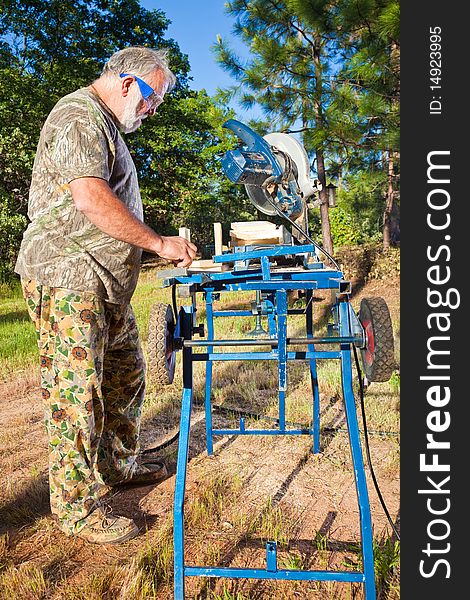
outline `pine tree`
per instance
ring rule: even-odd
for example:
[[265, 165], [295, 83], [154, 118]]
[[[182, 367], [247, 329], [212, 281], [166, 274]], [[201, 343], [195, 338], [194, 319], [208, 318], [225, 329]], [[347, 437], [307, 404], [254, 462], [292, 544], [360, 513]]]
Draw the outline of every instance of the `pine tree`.
[[[397, 183], [399, 175], [399, 114], [400, 80], [399, 68], [400, 52], [399, 37], [400, 9], [398, 0], [337, 0], [333, 18], [344, 60], [337, 77], [338, 90], [349, 105], [346, 109], [346, 113], [356, 112], [356, 122], [361, 132], [360, 144], [364, 162], [372, 157], [380, 155], [384, 174], [383, 245], [385, 249], [391, 245], [395, 202], [398, 196]], [[325, 3], [320, 0], [288, 0], [291, 8], [313, 27]]]
[[328, 157], [337, 154], [337, 137], [331, 133], [341, 129], [342, 121], [333, 101], [336, 95], [335, 88], [331, 84], [330, 72], [338, 55], [337, 35], [332, 18], [330, 2], [324, 0], [319, 2], [319, 18], [312, 24], [307, 24], [289, 5], [288, 0], [233, 0], [226, 3], [227, 12], [236, 18], [235, 32], [249, 48], [253, 58], [243, 62], [223, 40], [219, 39], [216, 49], [217, 59], [228, 72], [241, 84], [225, 92], [226, 98], [238, 92], [242, 104], [247, 107], [257, 103], [262, 107], [270, 124], [271, 131], [274, 127], [286, 132], [301, 134], [303, 143], [309, 155], [314, 155], [315, 170], [322, 189], [319, 194], [323, 246], [331, 254], [333, 249], [328, 211], [328, 199], [326, 187]]

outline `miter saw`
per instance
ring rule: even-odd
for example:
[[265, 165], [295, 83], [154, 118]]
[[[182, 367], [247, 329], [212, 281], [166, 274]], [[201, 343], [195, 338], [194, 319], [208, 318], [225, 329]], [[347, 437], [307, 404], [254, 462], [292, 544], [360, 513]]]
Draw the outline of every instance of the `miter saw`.
[[[208, 271], [201, 268], [174, 269], [159, 272], [163, 287], [171, 287], [172, 306], [158, 303], [154, 306], [149, 321], [148, 364], [161, 385], [173, 383], [177, 349], [182, 351], [182, 398], [174, 498], [174, 600], [184, 600], [186, 577], [212, 577], [267, 580], [348, 582], [364, 585], [365, 600], [376, 599], [372, 524], [353, 382], [353, 355], [358, 377], [361, 407], [364, 416], [363, 387], [357, 354], [360, 350], [367, 381], [389, 381], [394, 365], [393, 332], [388, 308], [383, 298], [362, 298], [358, 316], [350, 303], [351, 286], [332, 257], [308, 236], [307, 204], [320, 192], [319, 183], [310, 178], [310, 167], [305, 150], [294, 137], [281, 133], [272, 133], [262, 137], [241, 122], [230, 120], [223, 125], [236, 134], [240, 141], [239, 147], [224, 154], [220, 161], [228, 178], [234, 183], [244, 185], [251, 200], [263, 214], [285, 218], [300, 235], [300, 243], [249, 243], [220, 250], [211, 258], [218, 270]], [[193, 365], [197, 362], [205, 362], [204, 393], [205, 433], [207, 453], [213, 455], [215, 436], [288, 436], [311, 435], [313, 454], [321, 451], [320, 373], [316, 366], [318, 361], [339, 361], [345, 418], [347, 424], [360, 521], [361, 568], [356, 570], [285, 569], [278, 561], [276, 540], [266, 540], [265, 567], [199, 566], [186, 563], [184, 506], [194, 388]], [[276, 418], [225, 407], [241, 418], [230, 425], [213, 421], [213, 363], [229, 361], [270, 361], [278, 366], [273, 383], [278, 397]], [[288, 362], [302, 362], [310, 374], [312, 410], [309, 422], [301, 424], [288, 422], [286, 408], [289, 381]], [[215, 324], [222, 318], [245, 318], [256, 317], [257, 325], [254, 331], [235, 338], [223, 334], [232, 328], [219, 329]], [[316, 323], [314, 301], [318, 294], [323, 299], [331, 297], [331, 317], [325, 329], [322, 319]], [[220, 302], [221, 295], [242, 293], [239, 306]], [[288, 301], [291, 293], [297, 293], [302, 306], [292, 306]], [[254, 292], [257, 298], [249, 310], [243, 306]], [[330, 259], [331, 265], [324, 264], [319, 257], [318, 249]], [[186, 300], [178, 309], [177, 296]], [[267, 325], [266, 332], [261, 326], [261, 318]], [[198, 301], [205, 305], [200, 313]], [[205, 322], [197, 322], [200, 314]], [[290, 337], [295, 330], [299, 337]]]
[[262, 137], [246, 125], [238, 121], [231, 119], [222, 125], [235, 133], [240, 141], [239, 147], [224, 154], [221, 163], [226, 175], [232, 182], [244, 185], [250, 199], [258, 210], [269, 216], [279, 216], [287, 220], [300, 236], [300, 241], [307, 241], [320, 248], [309, 236], [307, 206], [319, 206], [318, 194], [322, 188], [320, 182], [310, 178], [310, 166], [307, 154], [303, 146], [291, 135], [284, 133], [270, 133]]

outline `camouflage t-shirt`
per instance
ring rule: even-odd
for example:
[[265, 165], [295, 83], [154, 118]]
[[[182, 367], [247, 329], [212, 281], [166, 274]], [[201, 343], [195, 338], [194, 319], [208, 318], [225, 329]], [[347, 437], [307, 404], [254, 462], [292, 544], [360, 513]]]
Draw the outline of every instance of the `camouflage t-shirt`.
[[106, 180], [111, 189], [139, 220], [143, 221], [143, 211], [135, 166], [125, 143], [119, 132], [112, 115], [99, 98], [90, 88], [83, 88], [61, 99], [52, 110], [42, 129], [35, 159], [29, 196], [28, 215], [31, 222], [25, 231], [15, 269], [23, 278], [34, 279], [40, 284], [94, 293], [109, 302], [121, 304], [129, 301], [135, 289], [140, 269], [141, 249], [108, 236], [90, 222], [88, 218], [75, 207], [69, 185], [72, 180], [82, 177], [94, 177]]

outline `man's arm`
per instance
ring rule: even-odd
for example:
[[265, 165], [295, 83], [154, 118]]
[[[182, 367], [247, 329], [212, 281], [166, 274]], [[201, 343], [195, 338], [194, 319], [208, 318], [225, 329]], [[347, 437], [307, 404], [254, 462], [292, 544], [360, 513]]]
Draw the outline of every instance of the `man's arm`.
[[94, 177], [81, 177], [70, 182], [70, 188], [76, 208], [86, 216], [95, 226], [108, 235], [116, 239], [155, 253], [162, 257], [171, 261], [179, 267], [186, 267], [190, 265], [196, 255], [197, 247], [180, 236], [161, 236], [134, 216], [119, 198], [114, 194], [105, 180]]

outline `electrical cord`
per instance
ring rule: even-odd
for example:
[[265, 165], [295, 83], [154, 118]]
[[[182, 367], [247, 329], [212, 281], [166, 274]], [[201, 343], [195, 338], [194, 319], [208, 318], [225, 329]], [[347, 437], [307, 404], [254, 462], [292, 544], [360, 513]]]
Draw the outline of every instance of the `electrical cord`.
[[176, 325], [178, 317], [178, 312], [176, 294], [176, 283], [173, 283], [171, 287], [172, 308], [174, 315], [174, 322]]
[[356, 347], [352, 345], [359, 385], [359, 395], [362, 419], [363, 420], [364, 438], [364, 442], [367, 460], [372, 480], [382, 507], [387, 518], [398, 541], [400, 541], [400, 535], [387, 508], [378, 484], [373, 467], [370, 452], [368, 433], [365, 409], [364, 396], [364, 389], [362, 376]]
[[159, 452], [172, 444], [178, 440], [180, 432], [179, 428], [174, 435], [160, 444], [153, 446], [148, 447], [140, 451], [140, 454], [144, 455], [152, 453]]
[[[385, 514], [395, 534], [397, 540], [400, 540], [400, 535], [387, 508], [378, 484], [373, 467], [370, 453], [368, 433], [364, 401], [364, 390], [362, 377], [356, 347], [352, 344], [354, 355], [356, 368], [358, 376], [359, 386], [361, 411], [363, 423], [363, 430], [366, 455], [367, 461], [376, 492]], [[316, 242], [279, 208], [267, 194], [266, 198], [278, 215], [286, 219], [291, 225], [328, 258], [337, 269], [341, 270], [338, 264], [332, 256], [320, 245]], [[262, 186], [265, 190], [269, 184], [274, 182], [275, 177], [271, 177], [264, 181]]]
[[[341, 269], [337, 262], [321, 245], [316, 242], [298, 225], [277, 206], [270, 197], [269, 193], [267, 193], [266, 198], [270, 204], [274, 209], [279, 216], [285, 219], [300, 233], [313, 245], [327, 257], [336, 268], [339, 272]], [[266, 189], [271, 183], [275, 183], [276, 177], [272, 176], [266, 179], [263, 183], [261, 187], [267, 191]]]
[[[367, 425], [364, 401], [364, 390], [361, 371], [356, 348], [353, 344], [353, 350], [359, 385], [359, 396], [363, 423], [363, 427], [364, 441], [367, 461], [371, 475], [380, 503], [398, 541], [400, 541], [400, 535], [387, 508], [378, 484], [373, 467], [370, 453], [369, 440], [369, 434], [374, 433], [380, 435], [398, 435], [398, 432], [383, 432], [369, 431]], [[279, 423], [279, 419], [233, 408], [216, 405], [212, 405], [212, 408], [218, 412], [234, 414], [248, 418], [268, 420], [275, 423]], [[143, 455], [158, 452], [166, 448], [179, 439], [179, 429], [173, 436], [157, 446], [147, 448], [140, 452]], [[290, 422], [286, 422], [287, 427], [295, 427], [304, 428], [306, 425]], [[324, 431], [334, 432], [339, 431], [347, 431], [341, 428], [324, 428]]]
[[[235, 407], [228, 407], [212, 404], [212, 410], [225, 414], [235, 414], [239, 417], [243, 417], [272, 422], [278, 425], [279, 419], [275, 417], [271, 417], [234, 408]], [[151, 446], [141, 451], [141, 454], [145, 454], [158, 452], [166, 448], [178, 440], [179, 436], [179, 430], [169, 438], [160, 444], [155, 446]], [[368, 434], [377, 435], [381, 437], [387, 436], [391, 436], [395, 437], [399, 435], [399, 432], [393, 431], [389, 431], [372, 430], [368, 429]], [[322, 432], [335, 433], [339, 432], [348, 433], [348, 429], [341, 427], [323, 427]], [[309, 430], [309, 426], [302, 423], [286, 422], [286, 426], [296, 428]], [[202, 403], [194, 405], [202, 407]], [[360, 434], [364, 433], [361, 429]]]
[[[397, 539], [400, 540], [400, 535], [387, 508], [378, 484], [373, 467], [370, 452], [367, 424], [365, 411], [363, 382], [356, 347], [352, 344], [359, 384], [359, 392], [362, 418], [363, 422], [363, 430], [366, 455], [367, 461], [371, 475], [379, 500]], [[341, 270], [338, 264], [332, 256], [309, 236], [288, 216], [279, 208], [269, 196], [267, 193], [266, 198], [271, 205], [275, 210], [279, 216], [284, 217], [291, 225], [328, 258], [337, 269]], [[262, 187], [266, 190], [267, 186], [276, 178], [270, 177], [263, 183]]]

